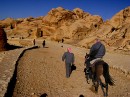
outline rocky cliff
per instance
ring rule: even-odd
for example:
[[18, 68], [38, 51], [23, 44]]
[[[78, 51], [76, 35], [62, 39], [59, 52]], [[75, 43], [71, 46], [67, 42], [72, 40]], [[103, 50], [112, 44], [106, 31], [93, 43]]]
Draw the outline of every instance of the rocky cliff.
[[57, 41], [59, 41], [63, 38], [64, 38], [66, 43], [73, 43], [79, 46], [90, 48], [93, 42], [97, 37], [101, 39], [108, 49], [110, 46], [114, 50], [118, 50], [129, 51], [130, 49], [130, 23], [130, 7], [128, 7], [115, 14], [111, 19], [104, 22], [101, 16], [96, 15], [92, 15], [89, 13], [85, 12], [81, 9], [80, 8], [76, 8], [71, 11], [65, 9], [61, 7], [57, 7], [59, 8], [54, 8], [48, 12], [47, 16], [43, 16], [35, 18], [32, 17], [17, 19], [8, 18], [4, 20], [1, 20], [0, 23], [6, 32], [7, 36], [10, 37], [15, 38], [13, 37], [20, 38], [37, 38], [42, 37], [40, 38], [45, 38]]

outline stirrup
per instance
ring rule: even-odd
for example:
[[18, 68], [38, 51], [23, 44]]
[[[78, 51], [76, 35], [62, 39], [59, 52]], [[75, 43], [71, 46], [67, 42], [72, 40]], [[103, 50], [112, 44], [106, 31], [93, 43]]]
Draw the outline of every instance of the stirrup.
[[87, 69], [86, 72], [87, 74], [91, 73], [89, 71], [91, 70]]

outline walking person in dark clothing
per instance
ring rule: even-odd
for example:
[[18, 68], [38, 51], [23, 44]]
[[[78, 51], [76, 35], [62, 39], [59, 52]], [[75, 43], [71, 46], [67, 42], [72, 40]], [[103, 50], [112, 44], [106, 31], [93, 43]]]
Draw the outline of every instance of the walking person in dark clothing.
[[62, 44], [64, 41], [64, 39], [62, 39]]
[[67, 52], [64, 53], [62, 57], [62, 61], [66, 60], [65, 61], [66, 73], [66, 77], [69, 78], [71, 73], [71, 65], [74, 64], [74, 55], [71, 51], [71, 48], [67, 48]]
[[99, 39], [96, 39], [95, 45], [94, 43], [90, 49], [90, 51], [87, 58], [86, 56], [87, 59], [86, 62], [85, 62], [87, 66], [86, 67], [88, 70], [89, 72], [89, 69], [90, 65], [94, 63], [95, 61], [100, 60], [102, 59], [106, 52], [105, 46], [103, 45]]
[[43, 46], [44, 48], [46, 44], [45, 41], [45, 39], [42, 44]]
[[33, 43], [35, 47], [35, 45], [36, 42], [34, 38]]

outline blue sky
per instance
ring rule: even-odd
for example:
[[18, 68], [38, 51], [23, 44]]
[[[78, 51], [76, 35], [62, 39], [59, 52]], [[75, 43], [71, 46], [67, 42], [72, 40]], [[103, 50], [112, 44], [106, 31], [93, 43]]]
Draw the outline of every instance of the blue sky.
[[99, 15], [105, 20], [112, 18], [113, 14], [114, 15], [121, 10], [129, 6], [130, 6], [130, 0], [1, 0], [0, 5], [0, 20], [10, 17], [13, 18], [25, 18], [30, 16], [35, 17], [43, 16], [47, 15], [48, 12], [53, 8], [62, 7], [69, 10], [73, 10], [75, 8], [80, 8], [86, 12], [88, 12], [93, 15]]

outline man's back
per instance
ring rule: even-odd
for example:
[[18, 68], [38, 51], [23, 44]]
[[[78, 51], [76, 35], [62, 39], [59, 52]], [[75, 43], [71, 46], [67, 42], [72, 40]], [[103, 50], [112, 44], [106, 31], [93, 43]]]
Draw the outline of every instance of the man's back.
[[74, 54], [69, 52], [65, 52], [63, 56], [62, 57], [63, 62], [65, 59], [65, 63], [73, 63], [74, 61]]
[[93, 56], [96, 58], [102, 58], [105, 54], [106, 50], [104, 45], [100, 42], [95, 43], [91, 48], [90, 50], [90, 54], [91, 56], [93, 52], [96, 51], [96, 54]]

